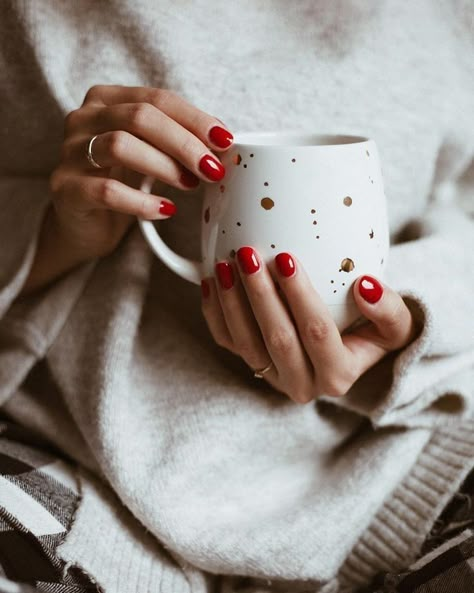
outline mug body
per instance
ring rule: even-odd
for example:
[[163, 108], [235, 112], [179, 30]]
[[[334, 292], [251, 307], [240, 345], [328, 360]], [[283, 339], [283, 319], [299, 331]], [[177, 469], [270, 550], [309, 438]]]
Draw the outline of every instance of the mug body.
[[234, 258], [237, 250], [244, 245], [254, 246], [268, 265], [278, 253], [285, 251], [295, 255], [304, 267], [317, 291], [328, 306], [340, 332], [360, 316], [353, 298], [351, 287], [356, 278], [366, 273], [382, 278], [388, 254], [389, 240], [386, 204], [378, 152], [374, 140], [353, 136], [329, 136], [279, 132], [275, 133], [244, 133], [236, 136], [234, 144], [221, 158], [227, 172], [221, 183], [209, 185], [205, 192], [202, 214], [202, 255], [204, 275], [212, 275], [215, 262]]

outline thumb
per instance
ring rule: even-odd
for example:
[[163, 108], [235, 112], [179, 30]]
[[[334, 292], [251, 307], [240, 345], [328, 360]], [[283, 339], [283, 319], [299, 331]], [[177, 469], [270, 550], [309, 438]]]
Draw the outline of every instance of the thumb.
[[356, 303], [362, 315], [373, 323], [361, 327], [355, 332], [359, 335], [374, 342], [383, 349], [394, 350], [404, 347], [413, 340], [417, 332], [414, 319], [410, 310], [400, 295], [389, 287], [372, 276], [365, 275], [357, 279], [353, 288], [353, 292]]

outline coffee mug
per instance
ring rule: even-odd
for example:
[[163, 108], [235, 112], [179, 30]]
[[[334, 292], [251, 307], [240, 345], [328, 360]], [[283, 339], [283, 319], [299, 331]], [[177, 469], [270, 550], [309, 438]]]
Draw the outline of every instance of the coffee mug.
[[[237, 134], [231, 148], [220, 156], [227, 173], [221, 182], [206, 185], [201, 218], [201, 260], [189, 260], [177, 254], [166, 245], [152, 222], [140, 219], [139, 224], [149, 244], [158, 257], [177, 274], [194, 283], [200, 283], [201, 279], [214, 274], [214, 265], [217, 261], [231, 260], [240, 246], [253, 246], [267, 264], [280, 252], [290, 252], [301, 262], [313, 284], [327, 306], [340, 332], [352, 324], [360, 315], [353, 298], [351, 286], [357, 277], [366, 274], [382, 277], [388, 254], [389, 236], [385, 196], [378, 152], [374, 140], [356, 136], [270, 132]], [[154, 179], [146, 177], [141, 189], [150, 193]]]

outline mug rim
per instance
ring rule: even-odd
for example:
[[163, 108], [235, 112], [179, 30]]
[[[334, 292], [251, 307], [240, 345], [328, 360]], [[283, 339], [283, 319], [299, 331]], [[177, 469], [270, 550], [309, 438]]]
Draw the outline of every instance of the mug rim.
[[245, 146], [264, 147], [269, 149], [306, 147], [309, 148], [321, 148], [359, 145], [372, 142], [371, 138], [348, 134], [311, 133], [292, 130], [282, 130], [280, 131], [272, 131], [252, 132], [244, 131], [235, 133], [232, 146]]

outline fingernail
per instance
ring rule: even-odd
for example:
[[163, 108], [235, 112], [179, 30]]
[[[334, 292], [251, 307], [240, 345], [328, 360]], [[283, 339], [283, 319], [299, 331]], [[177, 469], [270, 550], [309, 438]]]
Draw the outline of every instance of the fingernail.
[[234, 277], [232, 267], [228, 262], [220, 262], [215, 265], [216, 272], [221, 288], [227, 290], [233, 287], [234, 283]]
[[211, 181], [220, 181], [224, 177], [225, 173], [225, 169], [221, 163], [216, 159], [210, 155], [206, 155], [201, 158], [199, 164], [199, 168], [205, 176], [206, 175]]
[[189, 188], [193, 188], [197, 187], [198, 184], [199, 186], [199, 178], [190, 171], [188, 169], [184, 169], [181, 174], [179, 180], [181, 184]]
[[288, 253], [282, 252], [275, 257], [275, 260], [279, 273], [285, 277], [291, 277], [295, 273], [296, 269], [295, 263], [292, 257]]
[[237, 252], [237, 257], [240, 265], [245, 274], [249, 275], [255, 273], [260, 269], [260, 265], [255, 250], [248, 246], [240, 248]]
[[214, 126], [209, 132], [209, 137], [212, 142], [217, 146], [221, 148], [228, 148], [232, 144], [233, 140], [233, 135], [227, 130], [219, 126]]
[[383, 288], [381, 284], [374, 278], [365, 274], [362, 278], [359, 284], [359, 293], [365, 300], [371, 304], [377, 303], [381, 298], [383, 294]]
[[209, 297], [210, 293], [210, 289], [209, 284], [207, 281], [208, 280], [203, 279], [202, 281], [201, 279], [201, 288], [202, 296], [205, 300], [206, 299]]
[[167, 201], [162, 200], [160, 203], [159, 209], [159, 213], [162, 215], [171, 217], [172, 216], [177, 212], [177, 209], [174, 203]]

